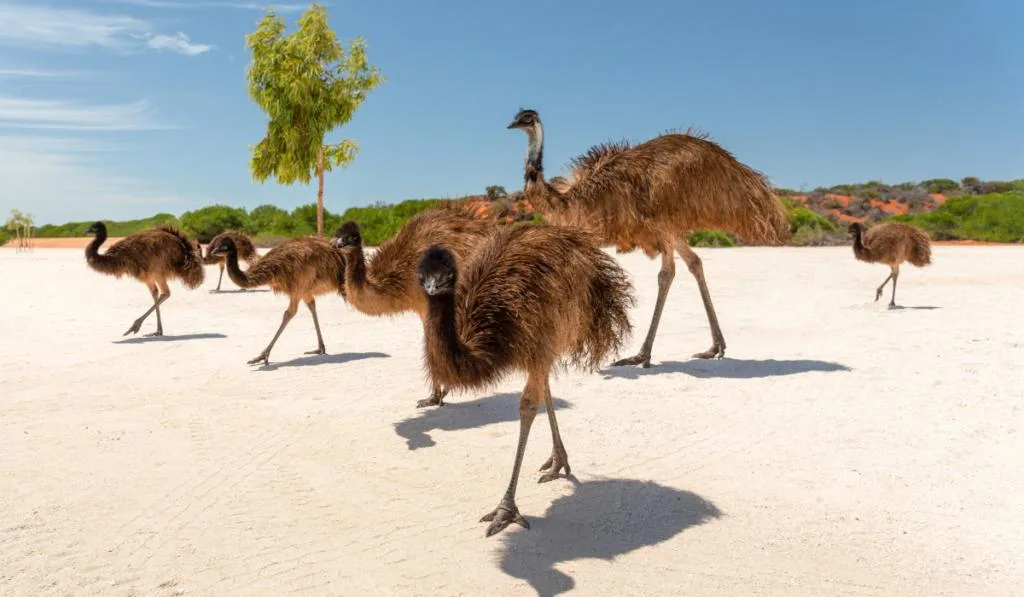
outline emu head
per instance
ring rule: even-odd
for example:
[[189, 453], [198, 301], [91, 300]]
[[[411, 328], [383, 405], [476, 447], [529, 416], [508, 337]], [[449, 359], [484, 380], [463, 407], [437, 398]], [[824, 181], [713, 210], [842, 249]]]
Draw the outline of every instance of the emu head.
[[362, 244], [361, 232], [357, 223], [353, 221], [349, 221], [342, 224], [336, 231], [331, 244], [338, 249], [349, 247], [360, 247]]
[[105, 229], [105, 225], [102, 221], [97, 221], [90, 226], [85, 232], [86, 235], [94, 235], [98, 234]]
[[858, 234], [862, 232], [864, 228], [862, 223], [858, 222], [852, 222], [849, 227], [849, 232], [854, 235]]
[[454, 293], [456, 281], [456, 265], [454, 256], [450, 251], [442, 247], [435, 245], [425, 251], [419, 263], [417, 270], [420, 285], [429, 296]]
[[511, 123], [506, 127], [509, 129], [515, 129], [532, 130], [541, 125], [539, 114], [535, 111], [531, 109], [521, 109], [515, 116]]
[[218, 255], [225, 254], [236, 251], [235, 242], [231, 236], [224, 236], [216, 247], [215, 247], [210, 251], [210, 255]]

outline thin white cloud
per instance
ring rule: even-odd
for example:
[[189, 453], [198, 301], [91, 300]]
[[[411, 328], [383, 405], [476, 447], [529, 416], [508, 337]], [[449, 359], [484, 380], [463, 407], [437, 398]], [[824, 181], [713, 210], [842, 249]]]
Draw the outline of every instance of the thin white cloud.
[[84, 10], [23, 3], [1, 3], [0, 8], [0, 44], [12, 45], [32, 48], [49, 46], [53, 47], [80, 48], [96, 47], [113, 50], [128, 51], [147, 47], [159, 50], [168, 50], [187, 55], [194, 56], [210, 50], [213, 46], [192, 43], [184, 33], [169, 35], [156, 33], [149, 22], [131, 16], [99, 13]]
[[211, 45], [193, 43], [186, 34], [179, 32], [175, 35], [157, 35], [152, 37], [147, 41], [147, 45], [151, 48], [158, 50], [169, 51], [189, 56], [198, 56], [215, 48]]
[[0, 5], [0, 41], [27, 46], [51, 45], [79, 47], [86, 46], [97, 46], [107, 48], [126, 48], [149, 36], [150, 28], [147, 22], [129, 16], [98, 14], [81, 10], [13, 3]]
[[277, 4], [270, 2], [254, 2], [223, 0], [105, 0], [110, 3], [123, 4], [155, 8], [180, 9], [194, 9], [225, 8], [246, 10], [263, 11], [271, 9], [279, 13], [298, 12], [305, 10], [309, 5], [305, 3], [283, 3]]
[[7, 97], [0, 96], [0, 128], [11, 128], [90, 131], [145, 130], [163, 129], [172, 128], [154, 121], [152, 110], [148, 102], [144, 100], [120, 104], [91, 105], [63, 100], [48, 100]]
[[60, 70], [45, 70], [29, 68], [4, 68], [0, 67], [0, 78], [34, 78], [47, 79], [71, 77], [79, 77], [87, 74], [82, 71]]
[[164, 192], [141, 180], [120, 175], [112, 164], [120, 161], [117, 153], [127, 148], [86, 139], [46, 136], [0, 135], [0, 178], [3, 182], [3, 191], [0, 195], [0, 213], [7, 213], [12, 207], [33, 212], [37, 223], [61, 223], [71, 220], [87, 220], [109, 217], [111, 213], [124, 214], [126, 206], [136, 206], [138, 213], [150, 213], [157, 210], [177, 211], [185, 200]]

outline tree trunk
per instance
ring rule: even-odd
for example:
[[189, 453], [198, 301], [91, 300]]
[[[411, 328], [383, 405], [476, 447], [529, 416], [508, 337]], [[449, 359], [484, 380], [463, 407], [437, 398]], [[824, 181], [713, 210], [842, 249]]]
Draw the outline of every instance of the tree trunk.
[[317, 206], [317, 235], [322, 238], [324, 234], [324, 206], [323, 202], [324, 184], [324, 150], [322, 146], [317, 157], [317, 173], [318, 183]]

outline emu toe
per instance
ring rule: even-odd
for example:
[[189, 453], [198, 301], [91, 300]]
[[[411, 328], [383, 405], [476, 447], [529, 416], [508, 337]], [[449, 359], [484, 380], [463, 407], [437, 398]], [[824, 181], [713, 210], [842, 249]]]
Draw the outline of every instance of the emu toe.
[[621, 359], [611, 365], [616, 367], [630, 365], [640, 365], [644, 368], [650, 368], [650, 355], [647, 355], [640, 353], [632, 357]]
[[141, 320], [136, 320], [132, 325], [122, 336], [126, 336], [130, 334], [134, 334], [140, 331], [142, 322]]
[[250, 365], [260, 364], [269, 365], [269, 352], [265, 351], [258, 356], [246, 362]]
[[693, 354], [693, 358], [704, 359], [715, 359], [713, 358], [722, 359], [725, 355], [725, 347], [723, 344], [715, 343], [711, 348], [706, 351]]
[[311, 355], [325, 355], [326, 353], [325, 347], [322, 346], [317, 349], [305, 352], [304, 354]]
[[422, 408], [434, 406], [444, 406], [443, 398], [449, 393], [449, 390], [446, 389], [442, 390], [435, 390], [429, 398], [424, 399], [417, 401], [417, 408]]
[[514, 502], [508, 502], [502, 501], [496, 509], [490, 513], [481, 518], [481, 522], [491, 522], [486, 531], [486, 536], [489, 537], [499, 533], [512, 523], [516, 523], [527, 529], [530, 528], [529, 523], [523, 518]]
[[551, 457], [540, 467], [540, 471], [545, 472], [539, 479], [537, 483], [547, 483], [560, 477], [560, 471], [564, 469], [566, 478], [571, 474], [571, 470], [565, 450], [561, 450], [553, 449]]

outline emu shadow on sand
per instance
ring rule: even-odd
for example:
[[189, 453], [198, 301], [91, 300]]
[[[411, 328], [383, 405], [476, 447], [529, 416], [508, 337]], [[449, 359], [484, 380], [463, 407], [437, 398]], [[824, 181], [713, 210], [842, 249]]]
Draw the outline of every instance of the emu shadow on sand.
[[96, 236], [85, 249], [86, 263], [97, 272], [117, 277], [130, 276], [146, 285], [153, 299], [153, 306], [136, 319], [124, 335], [137, 333], [148, 316], [155, 310], [157, 319], [157, 329], [150, 336], [163, 336], [160, 306], [172, 295], [167, 282], [179, 278], [188, 289], [195, 289], [202, 284], [205, 275], [200, 246], [183, 233], [172, 227], [159, 227], [128, 236], [110, 247], [101, 255], [98, 250], [108, 238], [107, 228], [103, 222], [95, 222], [85, 233]]
[[425, 361], [434, 384], [453, 389], [480, 389], [494, 384], [513, 371], [522, 371], [528, 376], [519, 403], [520, 432], [510, 484], [496, 508], [481, 520], [488, 522], [487, 536], [497, 533], [513, 522], [529, 528], [514, 500], [527, 438], [541, 402], [545, 402], [552, 433], [553, 447], [551, 457], [542, 465], [540, 483], [556, 479], [561, 471], [571, 474], [567, 454], [560, 435], [549, 385], [550, 371], [560, 362], [592, 369], [620, 347], [630, 330], [628, 308], [634, 303], [628, 278], [613, 259], [598, 248], [596, 241], [583, 231], [548, 226], [517, 226], [496, 230], [460, 270], [451, 251], [436, 246], [426, 250], [418, 266], [419, 282], [427, 296], [428, 306], [425, 326]]
[[279, 327], [267, 347], [256, 357], [248, 361], [248, 364], [269, 364], [269, 355], [274, 345], [289, 322], [295, 315], [300, 301], [304, 301], [312, 316], [319, 346], [306, 354], [324, 355], [326, 351], [319, 324], [316, 309], [315, 296], [335, 292], [344, 297], [344, 263], [340, 254], [324, 239], [313, 237], [305, 237], [288, 240], [271, 250], [247, 271], [240, 270], [235, 240], [228, 235], [212, 250], [212, 255], [225, 255], [228, 274], [234, 283], [243, 289], [267, 285], [276, 293], [288, 294], [290, 300]]
[[851, 223], [850, 230], [853, 236], [853, 251], [857, 260], [872, 263], [884, 263], [890, 267], [890, 274], [876, 290], [875, 302], [879, 300], [887, 283], [892, 280], [892, 293], [889, 309], [896, 309], [895, 296], [900, 264], [906, 261], [917, 267], [923, 267], [931, 264], [930, 238], [923, 232], [915, 227], [897, 222], [892, 222], [878, 225], [866, 230], [861, 223]]
[[[452, 252], [460, 263], [467, 260], [495, 227], [495, 223], [481, 219], [463, 205], [440, 205], [414, 216], [393, 236], [381, 243], [370, 260], [366, 260], [359, 226], [353, 221], [346, 222], [336, 231], [333, 245], [340, 250], [345, 262], [345, 279], [346, 301], [359, 311], [370, 316], [394, 315], [412, 310], [425, 322], [427, 315], [427, 299], [418, 283], [416, 267], [424, 251], [434, 244]], [[429, 398], [418, 401], [417, 407], [441, 406], [448, 391], [434, 384]]]
[[789, 223], [784, 208], [774, 196], [764, 176], [736, 160], [730, 153], [704, 136], [687, 133], [662, 135], [640, 144], [610, 143], [596, 146], [574, 160], [570, 179], [545, 180], [543, 173], [543, 127], [535, 110], [521, 110], [506, 128], [523, 130], [529, 138], [524, 171], [524, 193], [550, 223], [578, 227], [594, 232], [603, 244], [615, 245], [621, 253], [639, 248], [652, 259], [660, 253], [662, 262], [658, 278], [658, 295], [649, 330], [638, 355], [614, 362], [614, 366], [633, 365], [650, 366], [652, 348], [669, 289], [675, 276], [674, 252], [678, 252], [696, 280], [709, 322], [713, 343], [709, 350], [693, 355], [698, 358], [723, 358], [726, 345], [705, 279], [701, 260], [688, 245], [688, 233], [700, 229], [717, 229], [736, 234], [750, 244], [779, 244], [789, 236]]

